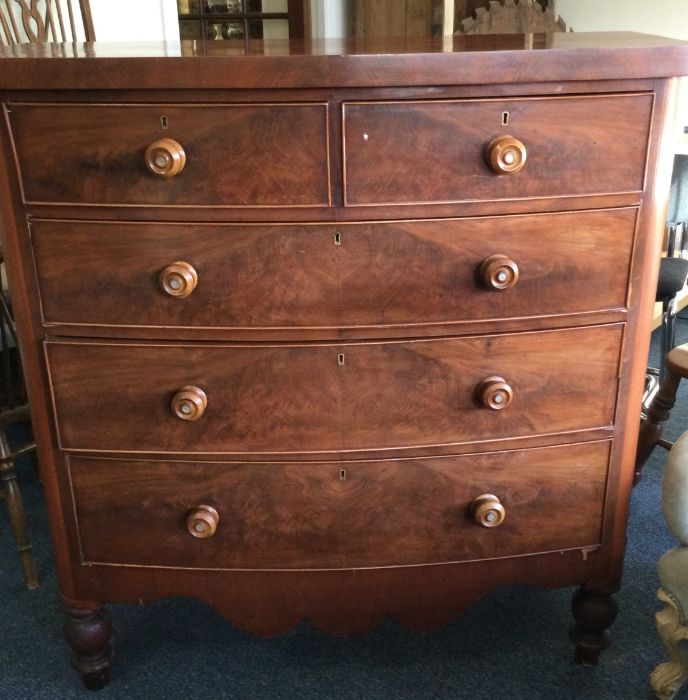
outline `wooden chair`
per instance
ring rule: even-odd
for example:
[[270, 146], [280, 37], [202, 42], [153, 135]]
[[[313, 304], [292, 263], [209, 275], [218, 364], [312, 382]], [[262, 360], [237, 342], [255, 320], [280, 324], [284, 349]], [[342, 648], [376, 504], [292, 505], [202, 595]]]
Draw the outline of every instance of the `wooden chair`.
[[546, 33], [566, 31], [566, 24], [557, 16], [555, 4], [551, 3], [545, 10], [539, 0], [521, 0], [517, 2], [513, 0], [490, 0], [487, 7], [479, 6], [474, 9], [475, 17], [471, 15], [459, 22], [460, 28], [454, 33], [458, 35], [487, 34], [521, 34]]
[[62, 42], [95, 41], [95, 34], [89, 0], [0, 0], [0, 45], [9, 45], [21, 43]]
[[[23, 380], [17, 347], [17, 339], [6, 288], [3, 283], [0, 293], [0, 349], [2, 365], [0, 369], [3, 385], [0, 400], [0, 496], [6, 503], [12, 530], [15, 538], [26, 585], [30, 590], [38, 587], [38, 579], [30, 543], [24, 506], [16, 478], [15, 463], [16, 458], [35, 450], [35, 443], [31, 440], [19, 448], [12, 449], [7, 437], [7, 430], [11, 425], [29, 420], [30, 416], [23, 389]], [[4, 46], [25, 43], [94, 41], [95, 37], [91, 12], [88, 0], [0, 0], [0, 45]], [[5, 262], [0, 250], [0, 270]], [[14, 351], [17, 357], [10, 357]]]
[[[30, 542], [25, 511], [16, 476], [15, 462], [18, 458], [35, 450], [35, 441], [29, 440], [19, 448], [11, 448], [7, 433], [9, 427], [13, 425], [30, 420], [19, 356], [15, 325], [7, 299], [7, 290], [3, 283], [0, 295], [0, 376], [2, 383], [0, 394], [0, 497], [5, 500], [11, 526], [15, 539], [26, 586], [30, 589], [38, 588], [38, 579]], [[0, 271], [4, 271], [4, 258], [0, 249]]]

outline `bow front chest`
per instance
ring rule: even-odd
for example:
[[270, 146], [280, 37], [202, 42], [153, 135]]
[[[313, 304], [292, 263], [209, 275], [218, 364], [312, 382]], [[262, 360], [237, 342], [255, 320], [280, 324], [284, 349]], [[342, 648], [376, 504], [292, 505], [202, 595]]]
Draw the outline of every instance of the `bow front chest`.
[[688, 73], [688, 50], [677, 42], [638, 35], [514, 36], [407, 45], [285, 44], [257, 46], [183, 44], [175, 57], [164, 47], [38, 46], [0, 51], [1, 148], [0, 189], [3, 234], [73, 660], [91, 688], [107, 681], [111, 658], [110, 621], [102, 605], [189, 594], [213, 606], [239, 626], [260, 634], [282, 633], [306, 617], [328, 632], [349, 633], [366, 629], [386, 615], [414, 628], [438, 626], [496, 586], [515, 582], [544, 586], [579, 585], [571, 634], [579, 661], [594, 663], [606, 643], [622, 566], [626, 520], [670, 165], [673, 76]]

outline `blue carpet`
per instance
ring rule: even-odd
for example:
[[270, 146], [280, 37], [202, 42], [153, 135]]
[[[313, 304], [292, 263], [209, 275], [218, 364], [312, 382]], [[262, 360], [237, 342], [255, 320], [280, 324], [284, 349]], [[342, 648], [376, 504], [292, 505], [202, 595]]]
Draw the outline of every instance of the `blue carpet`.
[[[613, 628], [613, 643], [596, 669], [574, 666], [567, 634], [571, 589], [538, 591], [523, 587], [505, 588], [485, 597], [454, 622], [432, 633], [413, 633], [388, 622], [369, 633], [351, 638], [331, 638], [304, 624], [285, 636], [262, 640], [238, 630], [200, 602], [173, 598], [145, 607], [110, 605], [115, 630], [117, 654], [112, 685], [94, 695], [84, 690], [70, 668], [61, 630], [61, 615], [40, 487], [34, 482], [30, 463], [20, 466], [20, 480], [29, 515], [41, 585], [37, 591], [27, 591], [22, 583], [5, 511], [0, 509], [0, 699], [138, 698], [167, 700], [195, 695], [208, 698], [267, 699], [291, 698], [392, 699], [420, 698], [490, 700], [504, 696], [510, 700], [552, 698], [559, 700], [628, 700], [649, 698], [648, 673], [665, 657], [654, 627], [657, 560], [675, 543], [661, 516], [658, 488], [666, 453], [658, 448], [645, 469], [644, 478], [633, 494], [624, 582], [618, 596], [619, 616]], [[675, 439], [688, 424], [688, 386], [683, 386], [666, 435]], [[688, 342], [688, 321], [678, 323], [678, 342]], [[688, 699], [685, 688], [678, 697]]]

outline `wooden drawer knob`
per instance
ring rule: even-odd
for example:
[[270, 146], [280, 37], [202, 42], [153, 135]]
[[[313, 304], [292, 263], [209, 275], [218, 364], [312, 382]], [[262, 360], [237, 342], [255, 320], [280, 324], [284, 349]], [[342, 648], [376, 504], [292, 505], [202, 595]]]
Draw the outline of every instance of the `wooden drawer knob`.
[[523, 143], [512, 136], [504, 135], [496, 138], [490, 143], [487, 150], [489, 163], [496, 173], [502, 175], [506, 175], [518, 173], [524, 166], [526, 161], [527, 155], [526, 149]]
[[173, 177], [182, 171], [186, 163], [186, 156], [183, 147], [175, 140], [169, 138], [165, 138], [154, 142], [146, 149], [145, 156], [145, 162], [148, 169], [156, 175], [166, 178]]
[[174, 396], [171, 403], [173, 412], [178, 418], [188, 421], [195, 421], [201, 418], [207, 406], [208, 401], [205, 392], [200, 388], [193, 386], [186, 386], [177, 391]]
[[483, 494], [474, 499], [471, 505], [471, 513], [476, 523], [484, 527], [491, 528], [500, 526], [503, 522], [505, 518], [505, 510], [500, 501], [497, 497], [491, 494]]
[[493, 290], [502, 291], [510, 288], [514, 286], [518, 280], [519, 276], [519, 270], [517, 264], [506, 255], [496, 254], [484, 260], [480, 269], [480, 275], [482, 280], [486, 287]]
[[188, 263], [181, 261], [170, 264], [160, 272], [159, 279], [159, 283], [162, 290], [170, 296], [177, 298], [186, 298], [192, 293], [196, 286], [198, 281], [198, 276], [196, 271], [193, 266]]
[[478, 393], [483, 406], [492, 410], [501, 410], [507, 407], [511, 402], [513, 398], [513, 390], [503, 377], [497, 376], [492, 376], [483, 380], [478, 387]]
[[196, 538], [207, 538], [213, 536], [216, 531], [219, 520], [219, 514], [213, 507], [206, 505], [199, 505], [193, 509], [188, 515], [186, 521], [186, 525], [189, 533]]

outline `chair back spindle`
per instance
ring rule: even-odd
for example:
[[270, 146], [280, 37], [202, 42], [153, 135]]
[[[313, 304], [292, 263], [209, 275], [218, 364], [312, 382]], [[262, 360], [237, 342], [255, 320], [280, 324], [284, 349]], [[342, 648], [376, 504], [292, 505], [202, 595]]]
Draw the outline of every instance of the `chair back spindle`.
[[52, 42], [71, 43], [83, 41], [95, 41], [95, 34], [89, 0], [0, 0], [0, 45], [5, 46], [23, 43], [33, 43]]

